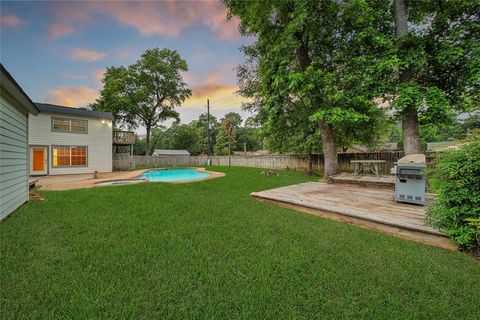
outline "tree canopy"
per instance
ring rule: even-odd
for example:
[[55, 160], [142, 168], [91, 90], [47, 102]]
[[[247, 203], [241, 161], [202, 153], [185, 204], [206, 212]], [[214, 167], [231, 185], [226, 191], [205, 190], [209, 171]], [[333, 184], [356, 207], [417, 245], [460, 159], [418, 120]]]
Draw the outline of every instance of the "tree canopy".
[[[378, 60], [377, 56], [386, 44], [377, 41], [376, 35], [384, 28], [383, 19], [386, 13], [381, 6], [368, 6], [362, 1], [340, 2], [331, 0], [317, 1], [253, 1], [225, 0], [231, 14], [241, 18], [240, 30], [245, 34], [257, 37], [254, 44], [243, 49], [249, 60], [250, 66], [239, 68], [240, 92], [254, 100], [247, 108], [256, 109], [274, 148], [283, 148], [286, 136], [294, 134], [297, 138], [289, 141], [303, 146], [303, 150], [314, 150], [319, 144], [311, 143], [313, 138], [321, 136], [321, 143], [325, 156], [325, 174], [329, 176], [338, 172], [337, 145], [339, 141], [351, 139], [361, 140], [377, 128], [384, 112], [376, 106], [373, 100], [378, 92], [378, 84], [369, 72]], [[365, 51], [365, 46], [372, 41], [377, 47], [377, 51]]]
[[170, 118], [178, 119], [178, 112], [174, 109], [180, 106], [191, 95], [191, 91], [183, 80], [181, 73], [188, 70], [188, 64], [175, 50], [154, 48], [145, 51], [137, 62], [127, 67], [108, 67], [103, 79], [104, 87], [101, 92], [100, 97], [92, 106], [93, 109], [109, 111], [113, 113], [116, 123], [120, 126], [124, 125], [132, 129], [142, 125], [146, 130], [146, 155], [151, 154], [150, 131], [160, 123]]

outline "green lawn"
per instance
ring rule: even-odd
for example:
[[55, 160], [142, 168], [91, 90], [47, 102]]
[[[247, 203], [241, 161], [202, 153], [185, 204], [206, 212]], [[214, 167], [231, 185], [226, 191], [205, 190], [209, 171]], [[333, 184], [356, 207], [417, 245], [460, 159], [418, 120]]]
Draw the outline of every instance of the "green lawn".
[[225, 177], [206, 181], [184, 184], [153, 183], [58, 192], [43, 192], [46, 202], [31, 201], [0, 225], [0, 319], [36, 318], [43, 319], [59, 318], [110, 319], [144, 318], [215, 319], [239, 318], [250, 319], [332, 318], [427, 319], [478, 319], [480, 315], [480, 262], [466, 255], [427, 246], [353, 226], [265, 204], [250, 197], [249, 192], [313, 180], [296, 172], [281, 172], [279, 177], [262, 176], [259, 169], [217, 167], [213, 169], [227, 173]]

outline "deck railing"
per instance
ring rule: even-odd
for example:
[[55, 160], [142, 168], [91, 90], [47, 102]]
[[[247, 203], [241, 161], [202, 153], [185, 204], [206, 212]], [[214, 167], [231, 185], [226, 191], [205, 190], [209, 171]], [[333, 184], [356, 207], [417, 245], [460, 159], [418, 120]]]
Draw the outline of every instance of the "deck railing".
[[128, 131], [113, 131], [113, 144], [120, 144], [127, 145], [134, 144], [135, 140], [135, 136], [134, 132]]

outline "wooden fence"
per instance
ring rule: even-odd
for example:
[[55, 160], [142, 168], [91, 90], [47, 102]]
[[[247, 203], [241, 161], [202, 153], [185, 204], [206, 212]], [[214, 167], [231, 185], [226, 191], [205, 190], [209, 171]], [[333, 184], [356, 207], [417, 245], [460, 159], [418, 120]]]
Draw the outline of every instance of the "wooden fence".
[[[324, 161], [323, 154], [303, 155], [282, 155], [242, 156], [231, 156], [230, 161], [232, 166], [254, 167], [258, 168], [275, 169], [289, 169], [307, 171], [310, 165], [314, 172], [322, 172], [324, 168]], [[208, 158], [204, 156], [131, 156], [128, 154], [115, 154], [113, 160], [113, 167], [115, 171], [122, 170], [129, 170], [139, 168], [154, 167], [177, 166], [181, 167], [188, 166], [208, 166]], [[367, 153], [339, 153], [338, 155], [340, 170], [344, 172], [353, 172], [355, 166], [349, 161], [366, 159], [377, 160], [385, 160], [387, 163], [379, 165], [381, 174], [388, 174], [394, 163], [405, 154], [402, 152], [369, 152]], [[229, 166], [229, 156], [210, 156], [211, 165], [220, 166]], [[427, 154], [427, 167], [433, 167], [436, 156], [433, 151]]]

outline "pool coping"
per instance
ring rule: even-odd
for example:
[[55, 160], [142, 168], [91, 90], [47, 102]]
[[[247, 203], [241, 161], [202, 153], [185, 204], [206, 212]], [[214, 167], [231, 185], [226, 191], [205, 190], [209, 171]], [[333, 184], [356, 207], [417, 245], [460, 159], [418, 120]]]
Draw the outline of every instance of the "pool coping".
[[[88, 179], [77, 181], [71, 182], [67, 182], [52, 184], [44, 187], [40, 187], [40, 190], [49, 190], [54, 191], [69, 190], [86, 188], [114, 186], [124, 186], [130, 184], [106, 185], [99, 185], [96, 183], [104, 182], [120, 180], [139, 179], [137, 177], [143, 174], [144, 172], [152, 170], [169, 169], [165, 167], [160, 167], [154, 168], [143, 169], [126, 172], [124, 174], [113, 177], [115, 178], [110, 177], [97, 179]], [[225, 176], [225, 174], [221, 172], [211, 171], [206, 169], [202, 167], [180, 167], [176, 169], [185, 168], [194, 169], [201, 172], [206, 172], [210, 174], [208, 177], [191, 180], [183, 180], [167, 182], [160, 182], [163, 183], [169, 183], [173, 184], [182, 183], [197, 182], [203, 180], [207, 180]], [[146, 180], [148, 181], [136, 183], [137, 184], [141, 184], [146, 183], [151, 181]]]

